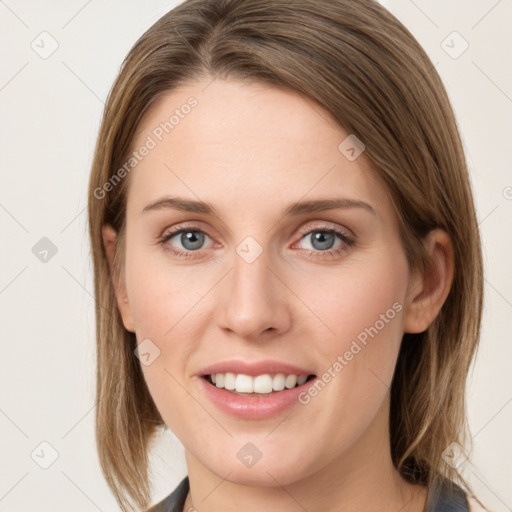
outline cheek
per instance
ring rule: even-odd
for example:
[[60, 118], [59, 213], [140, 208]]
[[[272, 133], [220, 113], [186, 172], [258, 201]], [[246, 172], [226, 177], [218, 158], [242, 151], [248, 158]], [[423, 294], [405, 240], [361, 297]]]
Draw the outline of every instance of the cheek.
[[165, 257], [164, 250], [159, 248], [152, 248], [146, 251], [134, 248], [127, 263], [127, 284], [130, 307], [137, 331], [137, 337], [152, 338], [157, 344], [164, 343], [175, 335], [176, 331], [192, 325], [188, 316], [196, 314], [198, 303], [212, 285], [208, 285], [207, 275], [203, 272], [201, 276], [190, 266], [183, 266], [170, 263]]
[[309, 400], [319, 406], [323, 399], [332, 406], [333, 414], [342, 416], [347, 410], [352, 411], [349, 420], [344, 415], [343, 422], [353, 421], [355, 428], [370, 421], [381, 405], [389, 389], [393, 375], [403, 333], [404, 300], [407, 283], [407, 266], [405, 258], [399, 251], [380, 251], [379, 257], [362, 259], [355, 263], [337, 268], [327, 276], [325, 272], [305, 278], [298, 293], [318, 317], [308, 321], [317, 326], [314, 332], [315, 345], [311, 349], [315, 357], [323, 363], [323, 373], [319, 377], [325, 385], [319, 384], [318, 396], [324, 395], [320, 400], [312, 396], [304, 396], [304, 403]]
[[388, 339], [400, 338], [402, 330], [402, 313], [407, 281], [407, 266], [405, 257], [392, 251], [385, 252], [380, 253], [348, 262], [326, 272], [323, 268], [300, 279], [294, 289], [310, 311], [315, 312], [316, 320], [311, 320], [311, 326], [317, 326], [317, 332], [325, 335], [316, 337], [317, 346], [326, 354], [338, 354], [339, 350], [348, 349], [352, 340], [358, 339], [362, 343], [378, 336]]
[[144, 343], [150, 354], [150, 364], [145, 364], [141, 357], [142, 371], [150, 393], [165, 422], [179, 437], [185, 435], [188, 427], [184, 427], [197, 411], [190, 404], [190, 394], [183, 386], [186, 380], [188, 363], [203, 336], [201, 331], [208, 323], [200, 320], [197, 315], [201, 313], [202, 299], [215, 282], [216, 276], [212, 275], [210, 285], [209, 274], [194, 272], [193, 267], [188, 267], [169, 264], [161, 255], [155, 258], [156, 248], [146, 252], [134, 246], [127, 256], [126, 275], [128, 293], [132, 315], [135, 323], [137, 343]]

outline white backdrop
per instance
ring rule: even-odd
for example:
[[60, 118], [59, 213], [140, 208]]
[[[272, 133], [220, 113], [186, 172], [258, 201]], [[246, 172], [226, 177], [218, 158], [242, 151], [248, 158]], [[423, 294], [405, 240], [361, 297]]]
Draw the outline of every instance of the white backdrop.
[[[0, 511], [5, 512], [119, 510], [100, 472], [94, 441], [95, 373], [94, 302], [86, 218], [86, 192], [93, 147], [105, 99], [123, 58], [137, 38], [155, 21], [179, 2], [158, 0], [148, 3], [132, 0], [57, 0], [45, 1], [0, 0], [0, 117], [1, 121], [0, 186], [0, 310], [4, 361], [0, 375]], [[510, 338], [512, 310], [511, 236], [512, 202], [512, 67], [512, 0], [390, 0], [382, 2], [408, 27], [426, 49], [448, 88], [460, 125], [468, 157], [484, 245], [486, 295], [481, 346], [468, 386], [470, 423], [474, 441], [473, 465], [462, 461], [464, 471], [483, 500], [494, 512], [512, 511], [512, 439], [512, 344]], [[154, 502], [168, 494], [186, 473], [181, 444], [169, 433], [163, 437], [154, 458]]]

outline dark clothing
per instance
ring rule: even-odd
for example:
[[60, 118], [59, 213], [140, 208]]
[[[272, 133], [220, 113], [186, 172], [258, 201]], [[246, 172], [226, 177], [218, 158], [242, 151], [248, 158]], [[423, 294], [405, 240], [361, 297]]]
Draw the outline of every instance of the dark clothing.
[[189, 481], [187, 475], [180, 483], [171, 494], [148, 510], [147, 512], [182, 512], [183, 508], [189, 489]]
[[[469, 512], [466, 496], [460, 487], [453, 485], [453, 492], [450, 493], [449, 488], [446, 484], [429, 491], [425, 512]], [[147, 511], [148, 512], [182, 512], [183, 508], [189, 489], [189, 480], [186, 476], [170, 495]]]

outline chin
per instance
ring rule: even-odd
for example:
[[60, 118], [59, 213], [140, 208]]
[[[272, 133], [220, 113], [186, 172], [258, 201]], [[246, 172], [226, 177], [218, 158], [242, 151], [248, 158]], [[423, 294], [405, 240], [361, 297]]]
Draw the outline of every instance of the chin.
[[[233, 452], [235, 457], [227, 457], [225, 453], [230, 453], [232, 449], [222, 450], [212, 461], [202, 457], [199, 462], [219, 477], [238, 485], [242, 485], [262, 487], [274, 487], [280, 485], [288, 485], [310, 476], [314, 470], [314, 461], [305, 461], [301, 449], [297, 448], [293, 450], [273, 450], [269, 447], [258, 453], [255, 444], [248, 441], [244, 443], [234, 443], [238, 446]], [[268, 455], [264, 456], [266, 451]], [[322, 466], [319, 463], [315, 465]]]
[[218, 476], [234, 484], [245, 486], [264, 487], [273, 487], [290, 484], [305, 477], [299, 473], [296, 468], [288, 467], [280, 467], [276, 468], [272, 466], [264, 465], [261, 460], [254, 468], [244, 468], [237, 466], [222, 466], [218, 468], [221, 472]]

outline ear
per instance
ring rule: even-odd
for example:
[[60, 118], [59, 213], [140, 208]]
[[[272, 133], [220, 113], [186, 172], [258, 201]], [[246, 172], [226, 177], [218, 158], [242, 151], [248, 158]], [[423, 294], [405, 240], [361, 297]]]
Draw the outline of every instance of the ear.
[[431, 231], [426, 237], [425, 244], [431, 259], [433, 267], [423, 275], [417, 274], [410, 281], [406, 299], [406, 310], [404, 316], [404, 332], [411, 333], [419, 333], [425, 331], [435, 319], [442, 307], [450, 291], [454, 274], [454, 254], [453, 245], [447, 232], [439, 228]]
[[124, 278], [116, 273], [113, 265], [116, 249], [116, 241], [117, 235], [114, 229], [109, 225], [104, 225], [102, 228], [102, 236], [108, 262], [109, 269], [113, 287], [115, 292], [118, 308], [120, 312], [124, 326], [127, 330], [134, 333], [135, 331], [135, 327], [128, 299]]

